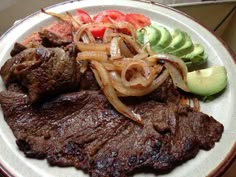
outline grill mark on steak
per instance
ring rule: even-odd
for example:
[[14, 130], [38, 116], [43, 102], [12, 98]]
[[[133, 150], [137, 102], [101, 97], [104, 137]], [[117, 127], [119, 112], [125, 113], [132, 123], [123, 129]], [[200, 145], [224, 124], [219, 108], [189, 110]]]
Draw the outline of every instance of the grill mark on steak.
[[86, 90], [67, 94], [63, 94], [46, 101], [40, 105], [32, 106], [27, 95], [19, 92], [17, 87], [8, 87], [8, 91], [2, 91], [0, 94], [0, 103], [2, 107], [5, 119], [15, 135], [19, 149], [23, 151], [27, 157], [36, 158], [46, 158], [51, 165], [64, 166], [71, 166], [88, 171], [92, 177], [109, 176], [115, 176], [124, 177], [138, 169], [145, 167], [150, 167], [160, 172], [172, 169], [177, 165], [193, 157], [198, 153], [199, 149], [203, 149], [207, 150], [213, 147], [215, 142], [219, 140], [223, 131], [223, 126], [211, 117], [201, 112], [195, 112], [192, 108], [184, 106], [178, 105], [174, 102], [161, 103], [153, 100], [144, 100], [130, 105], [136, 112], [140, 114], [144, 121], [144, 126], [139, 125], [132, 121], [124, 117], [114, 110], [100, 90], [96, 91]]

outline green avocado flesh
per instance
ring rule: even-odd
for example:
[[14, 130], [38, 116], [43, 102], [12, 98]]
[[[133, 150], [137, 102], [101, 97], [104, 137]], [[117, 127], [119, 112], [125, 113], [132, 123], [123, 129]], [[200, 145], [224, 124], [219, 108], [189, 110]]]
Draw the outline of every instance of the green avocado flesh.
[[192, 93], [203, 96], [210, 96], [215, 94], [221, 91], [226, 87], [227, 83], [227, 75], [226, 70], [224, 66], [214, 66], [209, 68], [190, 72], [187, 75], [187, 85], [191, 93]]
[[161, 34], [160, 35], [160, 31], [155, 28], [151, 26], [148, 26], [143, 29], [139, 29], [141, 30], [137, 31], [137, 37], [140, 43], [143, 44], [147, 42], [151, 42], [150, 43], [151, 46], [155, 45], [160, 38]]
[[169, 54], [174, 55], [180, 58], [189, 66], [194, 65], [205, 63], [207, 59], [207, 55], [205, 54], [203, 46], [201, 44], [197, 44], [193, 43], [191, 37], [185, 32], [179, 29], [175, 29], [171, 31], [170, 31], [165, 27], [156, 24], [152, 24], [152, 25], [145, 27], [142, 29], [137, 31], [137, 37], [139, 42], [144, 45], [145, 43], [150, 42], [151, 47], [153, 51], [160, 53], [165, 53]]
[[160, 34], [160, 38], [157, 42], [156, 40], [156, 44], [152, 46], [155, 50], [155, 47], [157, 48], [156, 50], [161, 50], [166, 48], [171, 43], [172, 39], [172, 37], [170, 33], [167, 28], [153, 24], [152, 26], [158, 30], [159, 30], [161, 35]]

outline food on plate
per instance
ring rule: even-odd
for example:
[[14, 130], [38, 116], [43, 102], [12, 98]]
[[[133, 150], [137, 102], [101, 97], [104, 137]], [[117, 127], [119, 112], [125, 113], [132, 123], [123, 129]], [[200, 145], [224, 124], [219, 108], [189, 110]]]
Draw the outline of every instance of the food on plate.
[[88, 171], [91, 177], [116, 176], [127, 176], [132, 173], [137, 169], [144, 167], [149, 167], [154, 169], [158, 172], [169, 170], [173, 168], [177, 165], [193, 157], [198, 153], [199, 149], [210, 150], [214, 145], [214, 143], [220, 139], [223, 129], [223, 125], [216, 121], [212, 117], [200, 112], [196, 111], [189, 107], [179, 104], [181, 95], [175, 88], [171, 80], [169, 79], [151, 95], [142, 98], [130, 99], [124, 100], [142, 116], [144, 126], [141, 126], [120, 114], [110, 105], [103, 93], [99, 90], [93, 90], [90, 88], [76, 92], [59, 95], [38, 106], [33, 106], [29, 100], [28, 95], [24, 93], [18, 85], [11, 85], [7, 91], [3, 91], [0, 95], [0, 101], [4, 114], [5, 119], [16, 137], [16, 142], [20, 150], [24, 152], [27, 157], [41, 159], [45, 157], [52, 166], [71, 166]]
[[152, 24], [149, 26], [147, 26], [138, 30], [137, 32], [138, 40], [141, 44], [145, 45], [146, 42], [149, 42], [151, 47], [153, 51], [160, 53], [166, 53], [174, 55], [180, 58], [188, 65], [199, 65], [205, 63], [207, 60], [207, 56], [202, 45], [193, 43], [191, 37], [185, 32], [179, 29], [175, 29], [171, 31], [170, 31], [165, 27], [156, 24]]
[[214, 94], [218, 93], [224, 89], [226, 87], [227, 83], [227, 75], [225, 67], [221, 66], [214, 66], [209, 68], [195, 71], [189, 72], [187, 78], [187, 83], [188, 87], [192, 93], [193, 93], [204, 96], [210, 96]]
[[[27, 37], [24, 41], [16, 43], [11, 52], [11, 58], [6, 61], [0, 71], [6, 90], [0, 92], [0, 102], [5, 119], [15, 135], [17, 144], [27, 157], [42, 159], [46, 158], [51, 165], [64, 166], [74, 166], [87, 172], [93, 177], [106, 176], [118, 176], [123, 177], [135, 173], [137, 169], [141, 170], [145, 167], [149, 167], [161, 173], [169, 170], [191, 158], [195, 157], [200, 149], [209, 150], [219, 141], [223, 132], [223, 125], [210, 116], [200, 112], [198, 98], [190, 92], [204, 95], [198, 81], [196, 74], [189, 73], [185, 60], [178, 58], [179, 55], [186, 56], [192, 53], [198, 54], [192, 56], [201, 56], [204, 52], [194, 52], [195, 45], [186, 33], [180, 30], [175, 30], [175, 35], [171, 34], [165, 27], [152, 25], [150, 19], [142, 14], [126, 14], [116, 10], [105, 10], [91, 17], [86, 11], [79, 9], [74, 14], [66, 13], [65, 15], [42, 11], [57, 18], [58, 20]], [[197, 72], [210, 73], [210, 79], [221, 75], [221, 79], [214, 79], [219, 85], [214, 83], [207, 86], [216, 93], [226, 86], [224, 67], [217, 67]], [[170, 54], [156, 52], [152, 47], [154, 43], [157, 48], [161, 47]], [[142, 29], [151, 35], [137, 35]], [[190, 58], [187, 62], [195, 63]], [[191, 52], [185, 52], [192, 48]], [[137, 40], [141, 41], [141, 45]]]
[[78, 66], [76, 62], [75, 57], [73, 53], [73, 49], [66, 51], [60, 48], [51, 48], [40, 47], [36, 48], [29, 48], [24, 50], [7, 61], [3, 67], [2, 67], [0, 72], [2, 76], [4, 83], [8, 85], [13, 82], [18, 82], [27, 89], [29, 97], [32, 103], [44, 97], [67, 91], [72, 91], [78, 88], [79, 84], [80, 75], [77, 71]]

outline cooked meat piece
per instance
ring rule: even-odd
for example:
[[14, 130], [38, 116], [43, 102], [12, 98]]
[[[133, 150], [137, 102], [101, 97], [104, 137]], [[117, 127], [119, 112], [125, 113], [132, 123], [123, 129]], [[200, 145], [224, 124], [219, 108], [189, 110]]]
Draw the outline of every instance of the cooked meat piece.
[[52, 95], [63, 92], [67, 92], [78, 88], [79, 84], [80, 75], [77, 63], [74, 57], [70, 53], [69, 51], [67, 52], [60, 48], [49, 48], [39, 47], [35, 49], [30, 48], [25, 50], [9, 60], [5, 63], [1, 70], [1, 74], [6, 85], [17, 80], [21, 85], [28, 89], [29, 99], [30, 97], [31, 102], [34, 102], [41, 98], [45, 96]]
[[175, 87], [171, 78], [169, 77], [162, 85], [148, 95], [143, 97], [143, 99], [150, 100], [150, 99], [153, 100], [163, 102], [169, 102], [178, 104], [180, 101], [180, 99], [183, 95], [180, 93], [181, 91]]
[[62, 21], [56, 21], [49, 26], [40, 31], [39, 34], [42, 40], [42, 44], [47, 47], [52, 47], [63, 46], [72, 43], [72, 26], [70, 23]]
[[35, 32], [33, 33], [27, 37], [26, 37], [22, 43], [22, 45], [26, 46], [28, 48], [35, 48], [40, 46], [41, 44], [42, 46], [42, 39], [40, 37], [38, 32]]
[[21, 52], [15, 56], [7, 60], [2, 67], [0, 71], [0, 73], [5, 84], [7, 86], [12, 83], [16, 81], [17, 79], [15, 74], [14, 73], [16, 66], [17, 66], [21, 63], [25, 61], [30, 61], [32, 57], [35, 52], [35, 49], [31, 48], [30, 48]]
[[17, 92], [16, 87], [9, 87], [9, 91], [4, 91], [0, 93], [0, 103], [2, 107], [5, 119], [15, 135], [19, 149], [23, 151], [27, 157], [36, 158], [46, 158], [51, 165], [64, 166], [71, 166], [88, 171], [91, 177], [100, 177], [109, 176], [124, 177], [138, 169], [142, 169], [142, 167], [149, 167], [154, 169], [159, 172], [165, 171], [173, 168], [177, 165], [195, 156], [201, 148], [207, 150], [213, 147], [215, 142], [219, 140], [223, 131], [223, 126], [210, 116], [200, 112], [196, 112], [191, 108], [173, 104], [174, 103], [162, 103], [150, 100], [141, 102], [136, 102], [130, 105], [136, 112], [140, 114], [144, 122], [143, 126], [137, 124], [118, 113], [109, 103], [101, 91], [82, 91], [60, 95], [56, 98], [50, 99], [40, 105], [34, 106], [30, 104], [29, 97], [25, 94]]
[[10, 53], [11, 57], [12, 57], [26, 49], [27, 49], [27, 47], [17, 42], [14, 44], [14, 46]]
[[100, 89], [99, 85], [98, 85], [95, 77], [93, 73], [90, 69], [87, 69], [82, 75], [81, 73], [80, 88], [80, 89], [85, 90], [98, 90]]

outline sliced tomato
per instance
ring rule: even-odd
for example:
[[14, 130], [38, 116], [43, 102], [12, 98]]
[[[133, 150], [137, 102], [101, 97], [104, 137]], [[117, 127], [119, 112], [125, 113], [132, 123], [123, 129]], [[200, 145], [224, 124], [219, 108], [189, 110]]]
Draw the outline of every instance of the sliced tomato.
[[138, 14], [130, 13], [131, 14], [126, 14], [125, 17], [125, 21], [129, 22], [130, 23], [136, 27], [137, 28], [141, 28], [147, 26], [149, 26], [151, 23], [150, 19], [142, 14]]
[[[84, 23], [84, 24], [93, 22], [93, 20], [87, 12], [81, 9], [77, 9], [76, 12], [75, 18], [81, 22]], [[102, 38], [106, 29], [105, 27], [91, 27], [93, 28], [89, 28], [89, 29], [95, 38]]]
[[117, 10], [106, 10], [104, 11], [103, 11], [94, 16], [93, 20], [96, 22], [111, 23], [117, 20], [117, 19], [121, 19], [119, 18], [126, 16], [123, 13]]
[[93, 21], [89, 14], [85, 11], [81, 9], [77, 9], [76, 12], [75, 18], [81, 22], [82, 23], [89, 23]]
[[89, 29], [92, 34], [95, 38], [102, 39], [104, 34], [106, 30], [106, 27], [94, 27]]
[[111, 21], [108, 16], [101, 15], [97, 14], [98, 15], [95, 15], [93, 19], [95, 23], [96, 22], [100, 22], [107, 23], [111, 23]]
[[[94, 22], [111, 23], [112, 23], [118, 19], [118, 18], [125, 17], [125, 15], [119, 11], [117, 10], [107, 10], [100, 12], [93, 17]], [[95, 38], [102, 38], [106, 29], [105, 27], [96, 27], [89, 30], [91, 31]]]
[[[130, 23], [136, 28], [141, 28], [150, 25], [151, 23], [149, 18], [141, 14], [133, 14], [135, 13], [126, 14], [126, 15], [121, 12], [117, 10], [107, 10], [100, 12], [93, 17], [93, 20], [88, 13], [81, 9], [78, 9], [75, 16], [80, 22], [84, 23], [97, 22], [108, 23], [121, 22], [125, 21]], [[93, 27], [89, 29], [95, 38], [103, 38], [104, 33], [106, 29], [105, 27]], [[128, 34], [130, 34], [129, 30], [127, 29], [120, 29], [121, 32]]]

